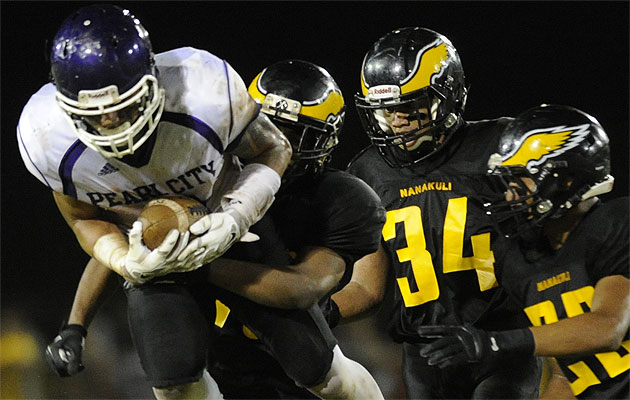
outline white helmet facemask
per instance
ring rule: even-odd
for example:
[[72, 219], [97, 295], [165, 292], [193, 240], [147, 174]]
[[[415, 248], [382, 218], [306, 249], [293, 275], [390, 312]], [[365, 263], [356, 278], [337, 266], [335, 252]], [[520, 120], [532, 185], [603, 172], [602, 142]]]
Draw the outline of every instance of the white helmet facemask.
[[[133, 154], [151, 135], [157, 126], [163, 111], [165, 99], [164, 89], [159, 88], [157, 78], [152, 75], [145, 75], [138, 83], [120, 96], [115, 85], [95, 90], [81, 90], [76, 101], [65, 96], [58, 91], [56, 95], [58, 104], [65, 112], [64, 114], [76, 132], [78, 137], [85, 145], [101, 154], [107, 158], [120, 158], [126, 155]], [[99, 117], [112, 113], [123, 113], [126, 111], [128, 115], [137, 114], [137, 118], [126, 120], [111, 129], [98, 124]]]

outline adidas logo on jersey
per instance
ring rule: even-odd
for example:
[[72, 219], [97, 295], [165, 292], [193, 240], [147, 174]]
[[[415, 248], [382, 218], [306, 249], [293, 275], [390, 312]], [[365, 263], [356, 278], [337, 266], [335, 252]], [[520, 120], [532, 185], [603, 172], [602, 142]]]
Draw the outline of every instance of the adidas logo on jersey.
[[108, 163], [106, 163], [97, 174], [98, 176], [102, 176], [113, 173], [119, 171], [119, 169], [115, 167]]

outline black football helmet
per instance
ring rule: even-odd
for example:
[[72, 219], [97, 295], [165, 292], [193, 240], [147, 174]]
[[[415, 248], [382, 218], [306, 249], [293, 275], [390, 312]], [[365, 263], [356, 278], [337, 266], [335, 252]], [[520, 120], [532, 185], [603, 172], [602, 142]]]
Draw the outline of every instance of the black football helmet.
[[[164, 107], [164, 90], [159, 88], [152, 49], [148, 33], [137, 19], [128, 10], [112, 5], [91, 5], [80, 9], [66, 18], [54, 37], [51, 54], [51, 75], [57, 90], [57, 101], [80, 140], [92, 149], [98, 151], [106, 157], [121, 157], [131, 154], [146, 141], [156, 128]], [[102, 118], [114, 118], [115, 122], [102, 125]]]
[[603, 128], [595, 118], [575, 108], [559, 105], [542, 105], [530, 109], [519, 115], [507, 126], [502, 134], [497, 153], [492, 154], [488, 162], [489, 174], [498, 178], [506, 197], [485, 203], [486, 211], [492, 218], [498, 231], [506, 237], [518, 236], [534, 227], [541, 227], [545, 221], [559, 218], [583, 200], [612, 191], [614, 180], [610, 173], [609, 139]]
[[341, 90], [328, 72], [324, 69], [312, 63], [299, 60], [285, 60], [267, 67], [254, 78], [249, 87], [249, 94], [262, 105], [262, 110], [282, 131], [291, 143], [293, 150], [292, 160], [284, 175], [285, 179], [308, 173], [318, 173], [330, 159], [330, 154], [337, 145], [345, 114], [345, 106]]
[[[446, 36], [425, 28], [410, 27], [395, 30], [381, 37], [365, 55], [361, 72], [361, 92], [355, 95], [356, 106], [363, 126], [372, 142], [389, 165], [395, 167], [403, 167], [417, 163], [433, 155], [445, 145], [459, 121], [464, 110], [467, 96], [464, 73], [458, 53]], [[399, 134], [394, 132], [387, 116], [397, 110], [405, 110], [409, 120], [419, 122], [416, 129]]]

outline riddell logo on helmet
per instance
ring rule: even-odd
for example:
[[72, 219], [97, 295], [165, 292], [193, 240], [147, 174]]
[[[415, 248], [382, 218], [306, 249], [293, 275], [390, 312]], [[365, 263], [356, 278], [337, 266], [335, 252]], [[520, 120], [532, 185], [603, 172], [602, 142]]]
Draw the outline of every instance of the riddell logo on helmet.
[[398, 97], [400, 94], [400, 87], [393, 85], [380, 85], [368, 89], [368, 97], [375, 99], [387, 98]]
[[105, 91], [104, 92], [96, 93], [87, 93], [87, 96], [90, 98], [101, 98], [105, 96], [109, 96], [109, 93]]
[[78, 95], [78, 99], [79, 103], [91, 106], [106, 105], [115, 102], [119, 100], [118, 88], [114, 85], [112, 85], [105, 88], [94, 90], [81, 90]]
[[373, 90], [373, 94], [381, 94], [392, 93], [392, 88], [390, 87], [386, 88], [377, 88]]

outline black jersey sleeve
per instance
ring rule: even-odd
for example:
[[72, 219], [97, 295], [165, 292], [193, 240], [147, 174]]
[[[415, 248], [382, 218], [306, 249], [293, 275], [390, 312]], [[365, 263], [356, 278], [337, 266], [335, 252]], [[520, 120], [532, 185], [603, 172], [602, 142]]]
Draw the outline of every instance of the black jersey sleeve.
[[320, 244], [335, 251], [345, 259], [349, 267], [358, 259], [377, 250], [380, 241], [381, 231], [385, 221], [385, 211], [376, 193], [363, 181], [343, 171], [336, 171], [329, 174], [320, 187], [317, 202], [321, 207], [323, 219], [323, 229], [320, 236]]
[[591, 243], [585, 243], [585, 246], [592, 246], [589, 273], [592, 279], [596, 281], [606, 276], [613, 275], [622, 275], [628, 278], [630, 274], [629, 251], [629, 197], [620, 197], [601, 204], [591, 213], [586, 217], [582, 228], [589, 238]]
[[378, 193], [379, 187], [379, 178], [378, 173], [379, 167], [383, 163], [382, 159], [378, 154], [376, 148], [373, 146], [368, 146], [360, 151], [357, 155], [355, 155], [346, 168], [346, 172], [358, 178], [366, 183]]

